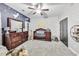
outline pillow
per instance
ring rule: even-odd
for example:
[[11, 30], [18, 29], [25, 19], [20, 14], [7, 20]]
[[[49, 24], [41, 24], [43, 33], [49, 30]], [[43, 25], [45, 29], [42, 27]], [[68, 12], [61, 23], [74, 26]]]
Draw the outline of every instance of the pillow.
[[24, 49], [26, 48], [22, 48], [20, 49], [13, 49], [6, 53], [8, 54], [5, 55], [10, 56], [28, 56], [29, 55], [28, 50]]
[[37, 31], [35, 34], [35, 36], [42, 37], [46, 36], [45, 35], [45, 32], [43, 31]]
[[35, 33], [40, 34], [38, 33], [43, 34], [44, 34], [44, 31], [38, 31]]

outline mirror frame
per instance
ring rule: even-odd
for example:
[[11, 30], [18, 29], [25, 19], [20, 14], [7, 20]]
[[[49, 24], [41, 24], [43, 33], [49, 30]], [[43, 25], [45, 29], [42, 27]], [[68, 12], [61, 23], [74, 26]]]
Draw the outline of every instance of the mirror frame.
[[16, 20], [14, 21], [22, 22], [22, 33], [23, 31], [23, 27], [24, 29], [23, 22], [23, 21], [16, 19], [9, 17], [7, 19], [7, 27], [9, 27], [9, 31], [11, 31], [11, 20]]

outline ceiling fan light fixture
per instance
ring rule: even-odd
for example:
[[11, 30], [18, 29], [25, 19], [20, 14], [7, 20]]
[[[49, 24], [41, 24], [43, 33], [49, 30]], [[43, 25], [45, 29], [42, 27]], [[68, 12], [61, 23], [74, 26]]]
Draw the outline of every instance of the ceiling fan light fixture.
[[41, 10], [36, 10], [36, 11], [39, 15], [41, 12]]
[[[33, 4], [31, 7], [27, 7], [32, 10], [33, 10], [32, 13], [33, 15], [38, 14], [44, 17], [44, 18], [48, 18], [48, 16], [46, 12], [44, 11], [49, 11], [49, 9], [45, 7], [47, 7], [47, 5], [46, 4], [38, 3], [37, 4]], [[34, 12], [33, 13], [33, 11], [34, 11]]]

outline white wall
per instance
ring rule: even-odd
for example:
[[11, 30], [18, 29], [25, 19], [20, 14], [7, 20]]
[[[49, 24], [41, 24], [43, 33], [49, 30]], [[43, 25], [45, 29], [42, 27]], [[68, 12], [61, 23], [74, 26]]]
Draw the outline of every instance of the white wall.
[[2, 34], [1, 31], [2, 33], [1, 28], [1, 12], [0, 14], [0, 46], [2, 43]]
[[33, 19], [32, 17], [30, 24], [30, 30], [34, 31], [34, 30], [38, 28], [37, 22], [38, 23], [41, 21], [45, 21], [46, 25], [45, 23], [46, 27], [45, 25], [44, 28], [50, 28], [52, 32], [52, 36], [57, 36], [59, 39], [60, 35], [60, 26], [59, 22], [65, 18], [66, 17], [68, 17], [68, 44], [69, 48], [73, 49], [79, 56], [79, 43], [75, 42], [70, 35], [70, 28], [74, 25], [78, 25], [79, 23], [79, 4], [74, 4], [74, 5], [67, 7], [67, 8], [64, 13], [63, 13], [61, 17], [60, 16], [58, 20], [58, 17], [53, 17], [45, 19], [43, 18], [39, 18]]
[[67, 8], [64, 13], [63, 13], [61, 17], [60, 16], [58, 20], [58, 17], [53, 17], [45, 19], [43, 18], [39, 18], [33, 19], [32, 17], [30, 24], [30, 30], [34, 31], [34, 30], [38, 28], [37, 22], [38, 24], [40, 21], [44, 21], [46, 24], [44, 25], [47, 25], [43, 27], [46, 28], [50, 28], [52, 32], [52, 36], [57, 36], [59, 39], [60, 35], [60, 26], [59, 22], [65, 18], [66, 17], [68, 17], [68, 44], [69, 48], [73, 49], [79, 56], [79, 43], [75, 42], [70, 35], [70, 28], [74, 25], [79, 25], [79, 4], [74, 4], [74, 5], [67, 7]]
[[[32, 30], [32, 32], [36, 29], [41, 28], [39, 27], [47, 28], [51, 29], [52, 35], [53, 36], [57, 36], [59, 39], [59, 26], [58, 17], [45, 18], [41, 18], [43, 17], [34, 19], [32, 17], [30, 24], [30, 30]], [[42, 26], [39, 26], [39, 22], [40, 24]]]
[[68, 8], [67, 12], [66, 10], [65, 12], [62, 16], [61, 18], [63, 18], [61, 20], [66, 17], [68, 17], [68, 42], [69, 48], [73, 49], [79, 56], [79, 43], [75, 42], [70, 35], [70, 28], [74, 25], [79, 25], [79, 4], [75, 4], [69, 8]]

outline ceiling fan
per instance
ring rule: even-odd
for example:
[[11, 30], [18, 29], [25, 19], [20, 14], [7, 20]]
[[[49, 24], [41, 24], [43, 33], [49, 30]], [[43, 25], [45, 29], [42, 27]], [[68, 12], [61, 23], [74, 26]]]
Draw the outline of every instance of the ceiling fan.
[[37, 4], [33, 4], [33, 5], [28, 7], [28, 9], [31, 9], [33, 11], [29, 12], [33, 15], [37, 14], [37, 13], [44, 17], [44, 18], [48, 18], [47, 12], [46, 14], [45, 11], [49, 11], [49, 9], [47, 8], [42, 8], [44, 7], [43, 3], [35, 3]]

